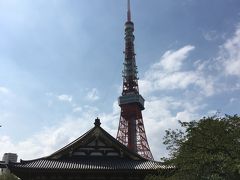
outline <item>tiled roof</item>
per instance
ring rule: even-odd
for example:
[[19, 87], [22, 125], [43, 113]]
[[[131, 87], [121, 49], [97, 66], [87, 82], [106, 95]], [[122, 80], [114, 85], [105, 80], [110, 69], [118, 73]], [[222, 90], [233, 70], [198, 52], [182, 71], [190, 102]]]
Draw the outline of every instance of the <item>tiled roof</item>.
[[162, 165], [158, 162], [146, 160], [137, 160], [137, 161], [125, 159], [113, 159], [107, 158], [109, 159], [82, 159], [78, 161], [76, 160], [55, 160], [41, 159], [30, 161], [23, 161], [20, 163], [10, 164], [8, 165], [12, 168], [28, 169], [43, 170], [97, 170], [147, 170], [168, 169], [172, 169], [172, 167]]
[[159, 169], [164, 170], [172, 170], [173, 167], [163, 165], [159, 162], [148, 160], [142, 157], [135, 152], [132, 151], [118, 141], [98, 125], [95, 124], [95, 127], [91, 129], [80, 137], [71, 143], [67, 145], [51, 155], [46, 157], [29, 161], [22, 161], [19, 163], [11, 163], [7, 165], [12, 172], [17, 171], [28, 172], [33, 172], [37, 171], [41, 172], [50, 171], [57, 171], [57, 172], [66, 170], [67, 172], [74, 171], [82, 172], [87, 171], [119, 171], [135, 172], [142, 171], [151, 171], [157, 172]]
[[4, 162], [0, 162], [0, 168], [6, 168], [6, 163]]

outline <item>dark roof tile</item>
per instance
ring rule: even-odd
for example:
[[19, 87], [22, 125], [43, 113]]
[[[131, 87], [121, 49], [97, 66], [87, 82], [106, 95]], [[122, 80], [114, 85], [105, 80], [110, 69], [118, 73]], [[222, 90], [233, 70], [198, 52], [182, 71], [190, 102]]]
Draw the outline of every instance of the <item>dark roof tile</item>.
[[70, 161], [71, 160], [55, 160], [41, 159], [37, 159], [39, 160], [29, 161], [24, 161], [21, 163], [12, 163], [8, 165], [12, 167], [12, 168], [35, 169], [48, 169], [55, 170], [53, 169], [66, 170], [145, 170], [166, 169], [172, 169], [172, 167], [163, 165], [158, 162], [146, 160], [138, 160], [136, 161], [124, 159], [113, 159], [115, 160], [107, 159], [100, 159], [92, 160], [86, 159], [78, 161], [74, 160]]

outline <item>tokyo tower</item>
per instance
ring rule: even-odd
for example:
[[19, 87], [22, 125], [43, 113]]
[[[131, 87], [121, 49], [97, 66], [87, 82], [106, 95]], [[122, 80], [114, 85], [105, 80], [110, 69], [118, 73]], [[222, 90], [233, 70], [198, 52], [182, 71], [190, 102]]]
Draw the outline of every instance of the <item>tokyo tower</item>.
[[141, 111], [145, 109], [144, 106], [144, 99], [139, 92], [137, 70], [136, 62], [135, 58], [134, 43], [135, 36], [133, 35], [134, 29], [134, 24], [131, 20], [130, 0], [128, 0], [128, 4], [127, 21], [125, 24], [125, 52], [124, 50], [125, 57], [123, 65], [124, 65], [123, 72], [123, 84], [122, 95], [119, 97], [118, 102], [121, 109], [121, 113], [120, 117], [119, 126], [117, 134], [117, 140], [119, 141], [133, 151], [137, 153], [143, 157], [147, 159], [153, 160], [153, 158], [147, 139], [144, 126], [143, 119]]

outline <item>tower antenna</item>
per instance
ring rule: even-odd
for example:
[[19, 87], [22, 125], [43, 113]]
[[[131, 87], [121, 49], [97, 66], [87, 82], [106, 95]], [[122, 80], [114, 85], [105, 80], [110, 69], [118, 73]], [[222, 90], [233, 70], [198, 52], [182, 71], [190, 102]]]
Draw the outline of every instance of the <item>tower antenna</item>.
[[128, 6], [127, 19], [129, 21], [131, 21], [131, 7], [130, 0], [128, 0]]

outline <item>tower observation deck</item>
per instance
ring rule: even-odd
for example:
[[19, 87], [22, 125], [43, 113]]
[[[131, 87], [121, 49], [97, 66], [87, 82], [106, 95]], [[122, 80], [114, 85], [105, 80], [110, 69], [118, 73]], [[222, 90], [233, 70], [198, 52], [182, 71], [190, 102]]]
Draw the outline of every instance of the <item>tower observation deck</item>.
[[135, 37], [133, 33], [134, 31], [134, 24], [131, 19], [131, 15], [130, 0], [128, 0], [128, 5], [127, 20], [125, 24], [125, 52], [124, 50], [125, 57], [123, 65], [124, 66], [123, 71], [123, 85], [122, 94], [118, 100], [119, 105], [121, 108], [121, 112], [118, 131], [117, 136], [117, 140], [127, 146], [128, 148], [144, 157], [144, 158], [153, 160], [153, 157], [149, 147], [146, 135], [141, 111], [144, 110], [144, 98], [140, 95], [139, 91], [138, 82], [137, 69], [135, 57], [134, 43]]

